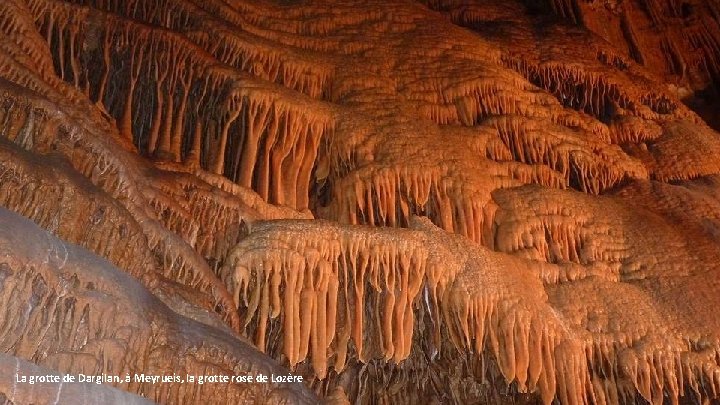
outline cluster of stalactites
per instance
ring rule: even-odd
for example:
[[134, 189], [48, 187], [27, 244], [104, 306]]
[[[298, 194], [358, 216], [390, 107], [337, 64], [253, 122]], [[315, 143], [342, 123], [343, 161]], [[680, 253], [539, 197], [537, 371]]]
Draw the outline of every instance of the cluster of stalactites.
[[[427, 168], [421, 170], [399, 167], [365, 171], [354, 171], [334, 184], [334, 196], [331, 215], [342, 223], [355, 224], [367, 224], [381, 226], [406, 227], [414, 215], [425, 215], [445, 230], [463, 235], [476, 242], [490, 246], [492, 242], [492, 220], [494, 209], [490, 197], [490, 189], [454, 181], [445, 169], [439, 168]], [[507, 168], [495, 179], [493, 185], [499, 188], [509, 187], [527, 182], [541, 182], [546, 178], [554, 186], [560, 187], [561, 183], [537, 168], [528, 166], [524, 168]]]
[[294, 48], [310, 50], [326, 53], [333, 51], [340, 51], [355, 52], [354, 47], [364, 47], [358, 42], [348, 42], [337, 36], [325, 35], [335, 27], [386, 17], [380, 10], [356, 9], [354, 13], [339, 13], [331, 7], [328, 11], [329, 16], [317, 19], [317, 15], [301, 8], [296, 9], [284, 7], [280, 7], [271, 11], [271, 7], [265, 5], [261, 8], [254, 4], [235, 2], [230, 5], [226, 2], [209, 1], [200, 3], [200, 7], [210, 15], [221, 16], [223, 20], [230, 22], [236, 27], [262, 38]]
[[318, 100], [323, 97], [328, 88], [332, 69], [319, 63], [299, 60], [299, 55], [292, 55], [292, 58], [274, 47], [256, 43], [235, 33], [222, 31], [218, 33], [194, 32], [188, 34], [189, 38], [220, 61], [262, 79], [277, 83], [283, 86], [307, 95]]
[[[262, 79], [272, 81], [315, 98], [321, 97], [329, 82], [330, 72], [329, 67], [300, 60], [301, 54], [295, 54], [288, 48], [277, 45], [264, 43], [258, 38], [251, 39], [223, 20], [217, 19], [217, 14], [203, 12], [202, 8], [208, 5], [195, 6], [188, 2], [157, 1], [149, 2], [142, 1], [114, 2], [91, 0], [84, 0], [79, 3], [153, 25], [159, 26], [179, 32], [185, 32], [190, 39], [222, 62]], [[43, 3], [49, 0], [35, 0]]]
[[489, 157], [500, 162], [505, 158], [531, 165], [545, 165], [562, 176], [562, 186], [557, 188], [571, 187], [587, 193], [596, 194], [614, 186], [626, 177], [637, 178], [647, 178], [647, 171], [640, 162], [632, 159], [616, 146], [578, 136], [578, 132], [557, 126], [551, 130], [547, 130], [548, 126], [546, 122], [516, 117], [500, 117], [490, 121], [497, 129], [498, 136], [505, 147], [497, 150], [489, 150]]
[[[228, 114], [222, 124], [221, 140], [217, 150], [226, 152], [218, 157], [213, 169], [215, 173], [224, 174], [242, 186], [254, 189], [264, 200], [277, 205], [285, 205], [303, 210], [308, 208], [309, 187], [311, 174], [323, 136], [331, 130], [330, 123], [320, 115], [310, 115], [295, 108], [291, 108], [269, 97], [264, 97], [263, 93], [243, 90], [228, 98]], [[233, 140], [231, 146], [227, 144], [229, 135]]]
[[[107, 258], [135, 276], [151, 280], [157, 276], [147, 270], [151, 267], [167, 278], [192, 287], [213, 297], [216, 304], [209, 309], [219, 308], [230, 324], [237, 324], [237, 313], [227, 310], [232, 307], [232, 300], [208, 265], [190, 246], [197, 228], [186, 216], [176, 216], [178, 203], [146, 188], [135, 176], [138, 162], [124, 152], [109, 153], [108, 139], [84, 127], [81, 122], [67, 121], [67, 117], [45, 107], [46, 99], [22, 97], [2, 91], [4, 109], [0, 107], [0, 133], [9, 141], [20, 147], [33, 152], [53, 150], [62, 152], [68, 160], [67, 169], [76, 171], [100, 189], [121, 203], [116, 204], [93, 197], [86, 192], [87, 184], [80, 183], [73, 177], [41, 172], [25, 178], [26, 189], [17, 194], [16, 178], [23, 172], [27, 174], [38, 172], [28, 162], [24, 169], [17, 165], [21, 158], [7, 160], [16, 164], [3, 171], [2, 183], [15, 190], [7, 193], [5, 201], [7, 206], [32, 218], [45, 227], [58, 233], [66, 239], [82, 245]], [[67, 228], [63, 224], [74, 224], [64, 209], [57, 209], [59, 205], [70, 206], [82, 203], [89, 214], [81, 219], [88, 226]], [[155, 200], [155, 207], [165, 209], [173, 207], [172, 216], [155, 218], [144, 204]], [[118, 251], [118, 239], [137, 246], [138, 254], [131, 258], [127, 257], [127, 251]], [[56, 185], [50, 184], [43, 176], [56, 177], [61, 189], [78, 190], [73, 192], [57, 190]], [[165, 224], [176, 224], [175, 228], [190, 231], [173, 234], [165, 228]], [[58, 194], [53, 198], [41, 198], [54, 189]]]
[[423, 105], [421, 112], [430, 119], [442, 125], [459, 123], [463, 125], [471, 126], [476, 125], [489, 116], [509, 114], [528, 114], [533, 107], [531, 105], [533, 100], [527, 100], [517, 94], [517, 83], [500, 84], [494, 77], [493, 79], [482, 79], [464, 82], [457, 84], [448, 84], [441, 93], [436, 95], [437, 100], [426, 100], [433, 103]]
[[[684, 356], [686, 348], [671, 337], [648, 337], [619, 334], [597, 337], [578, 332], [564, 324], [567, 320], [550, 307], [536, 274], [538, 264], [494, 252], [448, 236], [425, 222], [413, 223], [414, 230], [341, 226], [327, 222], [278, 221], [255, 225], [247, 238], [236, 247], [221, 273], [259, 347], [267, 350], [269, 331], [279, 327], [282, 332], [282, 352], [292, 367], [310, 357], [317, 377], [322, 379], [327, 375], [329, 362], [339, 373], [350, 356], [363, 362], [378, 358], [398, 363], [407, 358], [417, 341], [413, 336], [416, 316], [428, 316], [430, 320], [421, 339], [432, 339], [438, 348], [447, 343], [478, 356], [492, 355], [507, 383], [515, 383], [520, 392], [536, 392], [547, 405], [556, 398], [566, 404], [612, 404], [634, 399], [636, 391], [653, 404], [668, 398], [676, 405], [680, 396], [692, 389], [700, 398], [716, 398], [720, 392], [720, 381], [714, 348]], [[550, 274], [556, 265], [544, 264], [541, 268]]]
[[[587, 2], [575, 0], [547, 0], [553, 12], [560, 17], [571, 22], [585, 25], [585, 27], [613, 43], [612, 28], [608, 29], [607, 24], [617, 24], [624, 42], [614, 44], [619, 49], [626, 48], [634, 60], [651, 70], [660, 67], [658, 73], [675, 75], [677, 80], [687, 83], [697, 89], [717, 84], [720, 71], [720, 50], [717, 45], [718, 13], [717, 3], [712, 1], [689, 1], [663, 0], [643, 1], [641, 5], [619, 1], [608, 4], [612, 7], [603, 8], [587, 7]], [[661, 109], [672, 108], [672, 102], [659, 101], [657, 107]], [[650, 32], [640, 28], [649, 23], [654, 29]], [[628, 64], [614, 64], [623, 70]], [[614, 14], [608, 22], [607, 10]], [[587, 18], [582, 19], [583, 9], [587, 12]]]
[[[718, 49], [718, 39], [708, 24], [704, 24], [686, 33], [689, 41], [695, 49], [702, 49], [702, 53], [699, 53], [700, 65], [704, 67], [710, 79], [717, 86], [720, 75], [720, 49]], [[686, 68], [685, 64], [680, 66], [682, 69]], [[712, 7], [712, 2], [707, 3]], [[716, 8], [715, 12], [717, 16], [718, 11]], [[713, 23], [718, 24], [717, 20]], [[683, 69], [682, 73], [686, 73]]]
[[[277, 88], [254, 81], [228, 69], [216, 68], [214, 59], [181, 36], [140, 25], [106, 14], [104, 27], [97, 26], [96, 16], [81, 12], [69, 4], [52, 2], [35, 8], [39, 25], [46, 33], [48, 43], [57, 44], [55, 58], [59, 76], [82, 88], [116, 117], [121, 134], [126, 139], [132, 139], [142, 153], [160, 159], [200, 166], [214, 173], [223, 174], [243, 186], [255, 189], [265, 200], [275, 204], [307, 209], [310, 177], [321, 139], [331, 126], [330, 114], [322, 109], [312, 114], [305, 111], [303, 100], [297, 102]], [[102, 75], [90, 79], [85, 72], [88, 67], [84, 65], [95, 55], [103, 62]], [[113, 60], [121, 57], [129, 58], [129, 69], [124, 73], [114, 68]], [[148, 114], [139, 110], [140, 102], [146, 102]], [[126, 83], [126, 88], [110, 85], [119, 80]], [[286, 80], [292, 81], [293, 72], [285, 71]], [[91, 37], [95, 41], [94, 46], [83, 46]], [[86, 56], [79, 53], [93, 47]]]
[[[442, 229], [463, 235], [476, 242], [492, 248], [494, 207], [490, 196], [494, 190], [528, 184], [537, 184], [556, 189], [574, 188], [587, 193], [598, 194], [616, 185], [626, 178], [647, 178], [649, 174], [641, 162], [628, 156], [617, 146], [608, 144], [610, 136], [608, 130], [607, 139], [594, 140], [592, 134], [557, 126], [548, 127], [548, 120], [514, 116], [492, 117], [476, 132], [463, 139], [475, 155], [472, 170], [481, 170], [487, 175], [482, 179], [466, 177], [463, 162], [448, 162], [438, 166], [412, 165], [406, 163], [393, 168], [378, 164], [364, 165], [362, 156], [357, 153], [345, 153], [340, 149], [329, 151], [329, 174], [321, 174], [332, 179], [332, 198], [328, 212], [321, 214], [347, 224], [369, 224], [379, 226], [405, 227], [413, 215], [426, 216]], [[388, 153], [400, 146], [390, 145], [382, 151]]]
[[[183, 137], [188, 131], [186, 117], [189, 113], [190, 92], [196, 76], [211, 63], [201, 51], [195, 49], [180, 36], [169, 32], [157, 30], [112, 16], [62, 2], [47, 0], [36, 0], [31, 5], [39, 31], [45, 33], [45, 39], [51, 47], [57, 75], [85, 92], [87, 96], [101, 105], [116, 118], [118, 128], [123, 138], [140, 143], [142, 134], [142, 147], [149, 155], [160, 154], [180, 159], [183, 146]], [[151, 114], [146, 130], [143, 134], [136, 133], [139, 98], [152, 100]], [[127, 69], [119, 69], [115, 61], [120, 58], [129, 62]], [[99, 74], [90, 75], [91, 64], [100, 63]], [[113, 82], [123, 82], [126, 86], [115, 86]]]
[[633, 144], [639, 144], [650, 141], [653, 141], [661, 137], [663, 131], [661, 126], [652, 121], [628, 115], [616, 117], [609, 126], [610, 132], [611, 142], [618, 145]]
[[[0, 207], [0, 249], [4, 258], [0, 270], [3, 277], [3, 292], [0, 296], [0, 306], [4, 309], [3, 326], [0, 330], [0, 351], [13, 355], [65, 373], [82, 373], [88, 375], [129, 375], [151, 372], [168, 375], [203, 375], [211, 372], [228, 375], [278, 374], [284, 372], [247, 343], [224, 331], [208, 327], [171, 311], [149, 291], [98, 256], [47, 233], [25, 219]], [[250, 398], [262, 403], [272, 402], [277, 396], [278, 384], [230, 384], [222, 391], [210, 384], [199, 385], [191, 390], [181, 383], [153, 384], [150, 380], [120, 380], [103, 382], [120, 389], [139, 394], [158, 403], [196, 403], [202, 400], [214, 403], [232, 403], [245, 402]], [[298, 385], [283, 385], [281, 397], [291, 403], [308, 403], [312, 398]], [[77, 402], [79, 397], [71, 395], [64, 402]]]
[[477, 353], [491, 351], [500, 370], [508, 383], [516, 383], [519, 392], [537, 392], [545, 404], [551, 404], [556, 397], [563, 404], [612, 404], [636, 402], [638, 392], [648, 403], [661, 404], [668, 400], [673, 404], [679, 404], [681, 398], [691, 392], [702, 402], [717, 399], [720, 394], [720, 369], [717, 365], [717, 350], [711, 349], [698, 354], [682, 354], [683, 346], [668, 350], [666, 346], [658, 347], [653, 344], [645, 348], [638, 341], [628, 336], [590, 338], [584, 342], [582, 338], [568, 336], [566, 330], [547, 312], [521, 308], [497, 297], [465, 298], [459, 295], [455, 299], [454, 312], [446, 325], [455, 346]]
[[[233, 293], [245, 320], [245, 327], [256, 324], [255, 343], [262, 350], [267, 350], [266, 334], [271, 320], [279, 322], [283, 331], [282, 351], [292, 367], [310, 356], [317, 377], [325, 378], [330, 360], [338, 373], [344, 368], [352, 342], [353, 355], [364, 361], [376, 357], [399, 362], [409, 355], [413, 337], [414, 317], [413, 305], [426, 277], [428, 254], [424, 246], [413, 238], [415, 231], [397, 230], [408, 238], [397, 239], [391, 235], [368, 228], [348, 230], [343, 227], [328, 224], [277, 222], [258, 226], [252, 230], [253, 237], [242, 241], [232, 252], [221, 271], [221, 276]], [[371, 317], [366, 316], [366, 308], [375, 308], [377, 312]], [[308, 233], [306, 227], [322, 229], [320, 233]], [[378, 342], [373, 341], [367, 336], [379, 336]], [[430, 271], [440, 280], [437, 269]]]
[[331, 37], [332, 32], [347, 25], [361, 23], [373, 19], [379, 19], [386, 16], [382, 10], [371, 8], [356, 9], [356, 13], [344, 13], [337, 10], [330, 4], [326, 5], [318, 4], [318, 9], [323, 11], [319, 13], [314, 13], [302, 8], [290, 8], [265, 4], [261, 6], [251, 2], [205, 2], [202, 6], [209, 13], [218, 15], [240, 27], [247, 28], [251, 25], [257, 29], [262, 28], [270, 32], [275, 31], [298, 36], [318, 37]]
[[583, 18], [582, 11], [578, 4], [578, 0], [547, 0], [553, 12], [560, 17], [576, 24], [583, 24]]
[[634, 115], [647, 119], [661, 119], [666, 115], [675, 113], [686, 114], [684, 110], [679, 108], [677, 102], [671, 99], [668, 95], [654, 92], [628, 82], [621, 85], [616, 79], [612, 79], [606, 75], [591, 71], [581, 66], [571, 66], [555, 63], [537, 65], [518, 58], [506, 57], [503, 61], [506, 66], [520, 73], [532, 83], [553, 94], [564, 106], [585, 112], [605, 122], [621, 109], [631, 111]]
[[[563, 264], [565, 268], [558, 277], [571, 280], [591, 274], [613, 281], [619, 280], [621, 262], [628, 256], [621, 242], [617, 242], [614, 238], [622, 238], [607, 224], [594, 224], [589, 227], [590, 218], [580, 216], [575, 210], [561, 209], [553, 210], [549, 208], [547, 212], [529, 214], [524, 217], [518, 217], [503, 208], [498, 210], [495, 246], [497, 251], [509, 253], [532, 260]], [[597, 232], [598, 227], [606, 232]], [[574, 263], [582, 266], [570, 265]]]
[[[15, 57], [27, 57], [33, 61], [33, 66], [42, 77], [46, 79], [54, 77], [54, 73], [52, 60], [48, 57], [47, 46], [35, 30], [34, 22], [25, 5], [20, 3], [23, 0], [9, 0], [0, 4], [0, 32], [7, 36], [1, 41], [12, 41], [13, 37], [24, 39], [15, 43], [22, 52], [22, 54], [18, 53]], [[3, 46], [3, 52], [7, 52], [11, 50]]]

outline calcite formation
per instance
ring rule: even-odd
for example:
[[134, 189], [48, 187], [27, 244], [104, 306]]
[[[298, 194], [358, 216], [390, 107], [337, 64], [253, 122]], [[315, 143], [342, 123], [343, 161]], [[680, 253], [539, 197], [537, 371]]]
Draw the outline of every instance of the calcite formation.
[[[173, 376], [222, 374], [227, 375], [282, 374], [282, 368], [261, 354], [248, 343], [234, 337], [231, 331], [225, 331], [180, 316], [168, 308], [138, 282], [103, 259], [85, 250], [53, 237], [28, 220], [2, 208], [0, 219], [2, 230], [2, 306], [3, 310], [2, 351], [78, 376], [78, 380], [89, 377], [119, 376], [118, 387], [143, 395], [156, 402], [171, 403], [196, 403], [205, 400], [215, 403], [265, 403], [269, 402], [312, 403], [314, 398], [303, 387], [279, 384], [227, 385], [220, 389], [212, 384], [155, 384], [135, 378], [135, 374]], [[9, 370], [2, 373], [15, 381], [1, 385], [2, 395], [14, 403], [35, 403], [42, 401], [42, 395], [35, 397], [31, 387], [20, 381], [22, 376], [37, 376], [45, 374], [27, 370], [28, 365], [18, 359], [14, 375]], [[101, 401], [104, 396], [87, 393], [88, 397], [78, 395], [74, 400], [61, 398], [64, 402]], [[67, 382], [71, 390], [80, 390], [79, 386]], [[132, 395], [125, 399], [115, 403], [131, 402]], [[56, 390], [57, 396], [63, 393], [59, 385]], [[126, 383], [124, 375], [132, 376]]]
[[[720, 76], [720, 3], [716, 0], [382, 0], [302, 1], [193, 0], [3, 0], [0, 7], [0, 402], [235, 403], [432, 403], [690, 404], [720, 402], [720, 144], [717, 93]], [[36, 385], [17, 380], [19, 375], [76, 375], [231, 376], [268, 375], [270, 381], [207, 383], [109, 378], [89, 386], [43, 381]]]

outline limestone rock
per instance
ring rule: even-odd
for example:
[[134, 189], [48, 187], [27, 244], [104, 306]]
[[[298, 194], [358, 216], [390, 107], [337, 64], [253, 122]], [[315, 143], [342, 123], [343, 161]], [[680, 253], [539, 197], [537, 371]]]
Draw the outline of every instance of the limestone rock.
[[[215, 373], [266, 372], [303, 377], [303, 385], [113, 384], [161, 403], [297, 402], [362, 403], [700, 403], [720, 400], [720, 329], [714, 309], [720, 306], [720, 144], [717, 93], [720, 64], [720, 5], [717, 0], [384, 0], [302, 1], [192, 0], [5, 0], [0, 3], [0, 207], [0, 284], [0, 351], [59, 373]], [[10, 401], [44, 401], [46, 392], [26, 390]], [[116, 394], [98, 386], [97, 395]]]

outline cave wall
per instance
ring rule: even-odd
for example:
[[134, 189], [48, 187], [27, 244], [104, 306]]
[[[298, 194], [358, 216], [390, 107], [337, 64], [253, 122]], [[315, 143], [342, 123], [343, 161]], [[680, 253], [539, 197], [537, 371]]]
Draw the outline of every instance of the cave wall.
[[297, 2], [196, 0], [9, 0], [0, 4], [0, 201], [3, 207], [0, 245], [9, 260], [0, 290], [7, 301], [2, 321], [5, 353], [64, 373], [143, 370], [203, 372], [210, 371], [288, 370], [305, 377], [306, 385], [210, 387], [121, 385], [117, 387], [162, 403], [257, 401], [387, 403], [664, 403], [716, 401], [720, 391], [719, 326], [716, 321], [720, 232], [720, 146], [711, 91], [717, 80], [718, 19], [716, 1], [508, 1], [490, 0]]

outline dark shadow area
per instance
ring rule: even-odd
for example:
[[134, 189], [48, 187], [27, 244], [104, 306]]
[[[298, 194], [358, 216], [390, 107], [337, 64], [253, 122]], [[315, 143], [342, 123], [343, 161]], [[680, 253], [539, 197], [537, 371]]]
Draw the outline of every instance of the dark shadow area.
[[710, 85], [702, 90], [697, 91], [692, 95], [682, 99], [683, 103], [697, 114], [712, 128], [717, 131], [720, 131], [720, 97], [717, 90], [714, 85]]

